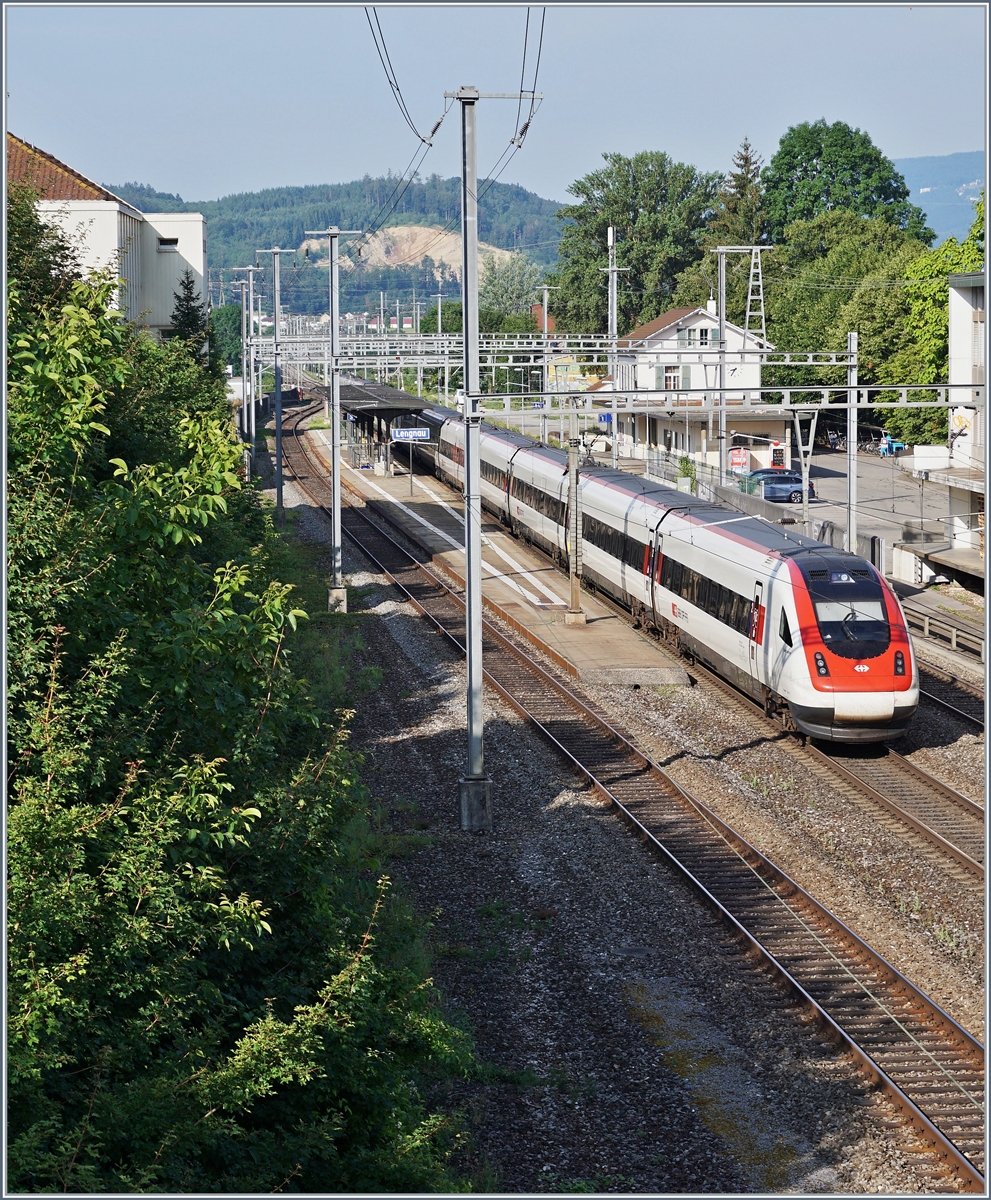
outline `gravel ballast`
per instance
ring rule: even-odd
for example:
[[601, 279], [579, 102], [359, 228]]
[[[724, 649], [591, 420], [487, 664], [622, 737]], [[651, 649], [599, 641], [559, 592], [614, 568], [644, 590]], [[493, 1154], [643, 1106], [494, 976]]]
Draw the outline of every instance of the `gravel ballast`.
[[[448, 1012], [472, 1031], [484, 1073], [431, 1100], [463, 1114], [471, 1142], [456, 1164], [478, 1190], [646, 1192], [922, 1192], [947, 1188], [899, 1128], [887, 1103], [871, 1095], [833, 1048], [821, 1044], [767, 978], [739, 956], [739, 948], [690, 891], [648, 852], [513, 711], [487, 695], [486, 754], [494, 785], [495, 831], [489, 836], [458, 831], [457, 782], [464, 760], [464, 667], [451, 651], [346, 544], [345, 567], [353, 597], [363, 606], [364, 661], [383, 670], [382, 688], [363, 701], [354, 725], [353, 742], [368, 755], [363, 774], [405, 849], [386, 869], [418, 911], [433, 916], [434, 979]], [[286, 503], [300, 506], [296, 529], [303, 538], [326, 541], [327, 525], [286, 482]], [[629, 689], [602, 689], [602, 702], [645, 699]], [[699, 692], [678, 689], [685, 701]]]

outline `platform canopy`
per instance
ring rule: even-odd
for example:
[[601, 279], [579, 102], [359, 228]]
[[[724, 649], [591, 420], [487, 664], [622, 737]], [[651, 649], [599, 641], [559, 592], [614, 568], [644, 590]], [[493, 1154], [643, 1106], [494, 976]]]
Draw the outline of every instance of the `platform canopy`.
[[[349, 376], [342, 376], [340, 385], [341, 405], [343, 412], [363, 421], [369, 418], [379, 418], [390, 424], [400, 416], [418, 413], [431, 406], [432, 402], [382, 384]], [[317, 393], [322, 393], [323, 388], [316, 388]]]

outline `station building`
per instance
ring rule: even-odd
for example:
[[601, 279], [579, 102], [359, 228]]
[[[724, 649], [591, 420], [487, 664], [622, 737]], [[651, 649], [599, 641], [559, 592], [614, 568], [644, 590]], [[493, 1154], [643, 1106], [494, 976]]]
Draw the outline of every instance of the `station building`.
[[207, 243], [205, 217], [198, 213], [144, 213], [51, 155], [7, 133], [7, 181], [29, 185], [39, 194], [38, 211], [43, 220], [61, 227], [78, 246], [81, 264], [87, 269], [113, 268], [124, 282], [117, 295], [117, 306], [127, 319], [150, 330], [158, 337], [168, 333], [180, 279], [186, 269], [191, 271], [199, 294], [205, 297]]
[[[948, 413], [948, 444], [915, 446], [902, 463], [916, 477], [947, 489], [947, 514], [939, 521], [912, 522], [905, 526], [905, 540], [895, 545], [894, 574], [905, 581], [924, 584], [945, 572], [984, 579], [986, 414], [984, 408], [952, 407]], [[985, 272], [979, 271], [949, 275], [948, 383], [984, 388], [985, 375]]]
[[671, 309], [618, 341], [615, 384], [610, 377], [595, 387], [604, 405], [610, 403], [602, 393], [616, 391], [639, 403], [636, 392], [650, 390], [654, 395], [642, 398], [657, 406], [657, 413], [623, 414], [620, 400], [617, 427], [620, 456], [648, 460], [652, 455], [687, 456], [702, 465], [719, 468], [718, 419], [701, 411], [705, 389], [718, 388], [720, 360], [725, 353], [727, 393], [728, 465], [736, 474], [765, 466], [791, 466], [791, 417], [761, 403], [761, 351], [775, 350], [771, 343], [726, 321], [724, 346], [720, 345], [715, 301], [711, 301], [704, 307]]

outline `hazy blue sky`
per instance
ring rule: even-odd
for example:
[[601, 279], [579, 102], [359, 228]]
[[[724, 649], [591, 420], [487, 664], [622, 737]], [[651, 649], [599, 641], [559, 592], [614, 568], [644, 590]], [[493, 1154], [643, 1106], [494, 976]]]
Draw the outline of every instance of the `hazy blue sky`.
[[[317, 5], [225, 6], [38, 4], [6, 7], [7, 128], [101, 182], [138, 181], [195, 200], [274, 185], [335, 182], [402, 169], [417, 146], [391, 96], [361, 7]], [[538, 87], [547, 96], [524, 145], [501, 178], [563, 201], [569, 182], [600, 165], [602, 152], [660, 149], [704, 169], [726, 169], [744, 134], [769, 159], [788, 125], [821, 117], [861, 127], [893, 159], [984, 148], [984, 8], [977, 5], [548, 6]], [[468, 83], [493, 92], [519, 88], [526, 7], [451, 5], [379, 7], [378, 12], [395, 69], [414, 120], [426, 132], [443, 111], [443, 92]], [[479, 106], [479, 171], [483, 174], [500, 155], [514, 129], [516, 104], [490, 100]], [[423, 173], [458, 174], [458, 125], [452, 111], [423, 166]]]

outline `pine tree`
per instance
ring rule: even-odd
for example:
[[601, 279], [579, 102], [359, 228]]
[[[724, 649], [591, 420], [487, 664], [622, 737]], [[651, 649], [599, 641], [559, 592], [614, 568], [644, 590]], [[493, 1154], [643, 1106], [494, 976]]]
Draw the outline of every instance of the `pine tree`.
[[719, 194], [717, 212], [709, 223], [710, 229], [717, 240], [717, 244], [732, 245], [758, 245], [766, 238], [766, 223], [763, 208], [763, 190], [760, 179], [763, 162], [753, 149], [745, 137], [733, 160], [734, 169], [727, 177]]
[[205, 305], [195, 287], [195, 279], [188, 266], [179, 280], [179, 291], [173, 293], [175, 304], [171, 315], [172, 327], [172, 336], [191, 343], [198, 349], [205, 340], [208, 327], [208, 318]]

